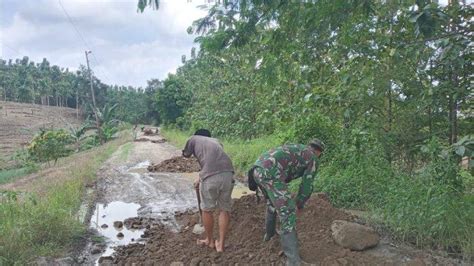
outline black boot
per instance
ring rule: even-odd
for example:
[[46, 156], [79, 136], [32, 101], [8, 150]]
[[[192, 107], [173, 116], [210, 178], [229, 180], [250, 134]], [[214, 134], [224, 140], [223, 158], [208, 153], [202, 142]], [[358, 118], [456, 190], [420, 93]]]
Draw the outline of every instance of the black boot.
[[266, 213], [265, 228], [266, 232], [264, 237], [264, 241], [268, 241], [275, 235], [276, 231], [276, 220], [277, 216], [276, 212], [273, 207], [269, 206], [267, 206]]
[[280, 235], [281, 240], [281, 244], [283, 251], [287, 258], [286, 266], [298, 266], [302, 264], [301, 259], [299, 255], [298, 242], [298, 241], [295, 229], [292, 232], [286, 233]]

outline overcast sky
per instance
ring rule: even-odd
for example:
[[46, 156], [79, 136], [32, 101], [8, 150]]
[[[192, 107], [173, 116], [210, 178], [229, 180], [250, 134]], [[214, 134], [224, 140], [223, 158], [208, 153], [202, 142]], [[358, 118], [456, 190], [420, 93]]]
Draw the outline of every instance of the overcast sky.
[[[95, 75], [105, 83], [122, 85], [145, 86], [147, 80], [154, 78], [164, 79], [169, 72], [174, 72], [181, 63], [181, 55], [189, 56], [191, 48], [198, 45], [193, 43], [195, 36], [188, 35], [186, 30], [194, 20], [204, 16], [206, 12], [196, 7], [205, 1], [171, 0], [160, 0], [160, 10], [147, 9], [144, 13], [137, 13], [136, 0], [0, 0], [0, 55], [1, 59], [20, 58], [27, 54], [32, 61], [39, 62], [45, 57], [53, 64], [75, 70], [81, 64], [85, 64], [84, 51], [90, 49], [94, 55], [89, 59]], [[72, 24], [68, 19], [61, 4], [72, 19]], [[78, 29], [84, 40], [79, 35], [74, 26]]]

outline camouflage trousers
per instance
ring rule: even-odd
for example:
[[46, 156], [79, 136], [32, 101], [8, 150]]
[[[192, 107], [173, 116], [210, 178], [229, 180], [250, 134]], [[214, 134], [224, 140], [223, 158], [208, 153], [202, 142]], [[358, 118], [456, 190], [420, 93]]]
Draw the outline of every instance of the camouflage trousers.
[[259, 167], [254, 168], [254, 179], [263, 191], [267, 200], [267, 208], [274, 209], [277, 213], [280, 222], [279, 227], [279, 233], [283, 234], [291, 232], [295, 230], [296, 220], [296, 202], [292, 199], [291, 194], [288, 190], [287, 184], [280, 180], [278, 170], [274, 173], [270, 170]]

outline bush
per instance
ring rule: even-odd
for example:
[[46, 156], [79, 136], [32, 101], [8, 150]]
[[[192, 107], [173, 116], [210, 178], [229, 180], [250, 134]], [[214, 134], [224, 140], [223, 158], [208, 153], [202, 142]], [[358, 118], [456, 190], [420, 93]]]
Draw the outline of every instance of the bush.
[[341, 137], [338, 145], [323, 155], [325, 158], [321, 165], [319, 176], [315, 183], [317, 189], [328, 193], [336, 206], [350, 208], [366, 208], [370, 205], [376, 204], [378, 205], [383, 204], [383, 193], [387, 187], [387, 180], [391, 180], [393, 176], [389, 163], [383, 157], [383, 150], [381, 146], [376, 140], [374, 136], [360, 129], [353, 129], [355, 130], [345, 132]]
[[285, 142], [300, 143], [305, 144], [314, 138], [318, 138], [323, 141], [329, 150], [337, 145], [341, 130], [341, 126], [320, 113], [312, 112], [299, 118], [289, 125], [280, 126], [277, 135]]
[[421, 176], [415, 176], [413, 177], [400, 175], [395, 178], [387, 188], [385, 192], [385, 204], [374, 210], [376, 214], [380, 214], [385, 224], [398, 236], [403, 240], [407, 240], [421, 246], [432, 245], [440, 245], [452, 251], [454, 253], [458, 253], [462, 251], [466, 254], [474, 254], [472, 239], [472, 232], [474, 232], [474, 197], [468, 194], [464, 194], [457, 191], [452, 186], [446, 185], [440, 182], [432, 182]]
[[34, 161], [41, 162], [50, 162], [52, 159], [56, 165], [58, 158], [67, 156], [73, 151], [68, 145], [72, 143], [72, 139], [70, 135], [66, 131], [62, 130], [54, 130], [48, 131], [42, 130], [38, 135], [34, 137], [27, 149], [29, 154]]

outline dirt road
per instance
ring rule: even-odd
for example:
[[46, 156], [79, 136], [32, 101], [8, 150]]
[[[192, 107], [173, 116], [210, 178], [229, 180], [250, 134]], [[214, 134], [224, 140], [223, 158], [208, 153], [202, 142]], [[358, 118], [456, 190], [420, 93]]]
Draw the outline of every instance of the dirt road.
[[[205, 247], [197, 246], [195, 241], [197, 237], [191, 230], [198, 220], [195, 195], [192, 189], [192, 179], [196, 174], [154, 172], [150, 174], [146, 169], [150, 163], [158, 163], [179, 155], [179, 150], [167, 143], [153, 143], [151, 140], [159, 140], [159, 136], [145, 137], [150, 140], [124, 144], [102, 167], [97, 185], [99, 197], [90, 221], [90, 226], [106, 239], [107, 245], [88, 243], [82, 263], [106, 265], [110, 264], [129, 265], [135, 264], [182, 265], [235, 265], [240, 264], [281, 265], [285, 262], [283, 257], [277, 236], [268, 243], [262, 243], [264, 219], [264, 203], [256, 204], [254, 195], [245, 196], [239, 199], [235, 197], [226, 252], [222, 255]], [[351, 221], [358, 218], [348, 213], [334, 208], [326, 198], [315, 195], [311, 198], [305, 211], [298, 219], [297, 224], [301, 255], [304, 260], [315, 265], [394, 265], [459, 264], [455, 259], [439, 257], [407, 246], [396, 244], [387, 237], [383, 237], [381, 242], [376, 248], [361, 252], [351, 251], [337, 245], [331, 237], [331, 222], [339, 219]], [[248, 193], [239, 187], [236, 191], [244, 194]]]

